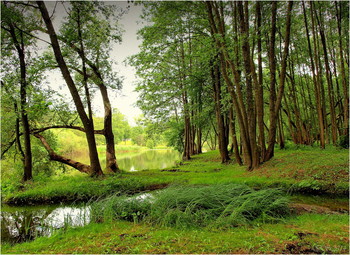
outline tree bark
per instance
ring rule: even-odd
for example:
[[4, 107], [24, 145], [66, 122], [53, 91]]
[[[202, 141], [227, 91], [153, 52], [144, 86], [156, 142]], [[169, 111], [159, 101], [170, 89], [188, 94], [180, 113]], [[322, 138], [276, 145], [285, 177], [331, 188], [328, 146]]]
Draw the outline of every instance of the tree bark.
[[219, 148], [221, 159], [221, 163], [225, 163], [229, 161], [230, 160], [227, 147], [228, 147], [225, 128], [224, 117], [222, 112], [221, 97], [221, 79], [219, 67], [216, 63], [214, 65], [214, 62], [211, 68], [212, 84], [214, 95], [215, 109], [217, 124], [218, 136]]
[[337, 24], [339, 39], [338, 38], [339, 44], [340, 65], [341, 75], [341, 79], [344, 97], [343, 111], [344, 117], [344, 129], [342, 133], [343, 135], [348, 136], [349, 136], [349, 97], [348, 84], [345, 69], [344, 59], [343, 48], [343, 42], [341, 25], [342, 15], [342, 3], [339, 4], [339, 9], [338, 7], [338, 3], [335, 1]]
[[[308, 43], [308, 51], [311, 64], [311, 68], [314, 87], [316, 102], [317, 113], [318, 119], [318, 123], [320, 139], [320, 147], [325, 150], [325, 138], [324, 129], [325, 131], [324, 122], [324, 117], [322, 109], [321, 91], [320, 86], [321, 86], [319, 80], [319, 71], [316, 76], [315, 69], [316, 67], [314, 62], [311, 45], [308, 26], [307, 18], [304, 1], [302, 1], [303, 8], [304, 20], [306, 31], [306, 35]], [[316, 49], [314, 49], [314, 52], [316, 52]], [[314, 36], [316, 35], [313, 32]]]
[[[270, 119], [269, 138], [269, 142], [265, 157], [265, 161], [271, 159], [274, 155], [274, 148], [276, 136], [276, 132], [277, 126], [278, 116], [284, 91], [285, 80], [286, 74], [286, 68], [289, 49], [290, 38], [291, 22], [291, 13], [293, 4], [293, 0], [288, 2], [288, 7], [286, 21], [286, 27], [284, 39], [285, 39], [283, 50], [283, 56], [281, 65], [281, 69], [279, 81], [279, 88], [275, 104], [273, 102], [274, 108], [270, 110]], [[273, 93], [272, 89], [270, 87], [270, 91]]]
[[38, 138], [40, 140], [47, 151], [51, 160], [63, 163], [64, 164], [68, 165], [80, 171], [81, 172], [89, 174], [91, 173], [91, 169], [90, 166], [73, 160], [57, 154], [54, 151], [50, 146], [46, 140], [42, 135], [38, 134], [34, 134], [34, 136]]
[[91, 175], [94, 176], [102, 175], [103, 174], [98, 156], [94, 134], [94, 128], [92, 122], [87, 115], [84, 109], [84, 106], [80, 97], [77, 89], [73, 80], [71, 76], [68, 68], [63, 57], [54, 27], [53, 26], [51, 19], [47, 10], [44, 2], [40, 1], [36, 1], [39, 8], [47, 28], [52, 46], [55, 56], [57, 62], [60, 68], [62, 74], [70, 91], [78, 113], [86, 131], [86, 136], [88, 144], [91, 170]]
[[330, 111], [331, 119], [331, 125], [332, 141], [333, 145], [336, 145], [337, 141], [337, 130], [336, 117], [335, 108], [334, 97], [333, 86], [331, 70], [330, 70], [328, 54], [326, 40], [323, 23], [321, 19], [322, 19], [321, 14], [319, 15], [318, 16], [317, 11], [315, 11], [315, 13], [316, 19], [318, 23], [321, 40], [323, 51], [325, 64], [326, 74], [329, 102]]
[[20, 104], [21, 108], [20, 108], [22, 124], [23, 128], [24, 144], [24, 170], [22, 180], [27, 181], [33, 179], [32, 172], [32, 155], [30, 135], [30, 127], [27, 112], [27, 83], [26, 74], [27, 76], [26, 68], [24, 43], [23, 34], [20, 30], [20, 42], [18, 39], [16, 34], [14, 25], [12, 23], [8, 23], [10, 28], [9, 31], [14, 42], [16, 50], [19, 58], [20, 70]]

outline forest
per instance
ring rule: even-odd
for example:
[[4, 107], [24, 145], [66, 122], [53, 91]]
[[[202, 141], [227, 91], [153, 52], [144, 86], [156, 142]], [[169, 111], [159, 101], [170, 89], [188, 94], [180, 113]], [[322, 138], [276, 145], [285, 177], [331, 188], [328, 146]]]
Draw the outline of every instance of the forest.
[[[1, 1], [1, 253], [68, 253], [141, 253], [145, 254], [174, 253], [288, 253], [325, 253], [336, 254], [349, 253], [349, 1], [71, 1], [65, 2]], [[132, 113], [118, 109], [117, 102], [130, 86], [138, 96], [135, 106], [143, 112], [130, 123]], [[136, 51], [118, 52], [118, 45], [136, 44]], [[120, 72], [118, 62], [134, 71]], [[133, 101], [132, 95], [125, 94], [126, 100]], [[128, 75], [135, 79], [131, 85]]]

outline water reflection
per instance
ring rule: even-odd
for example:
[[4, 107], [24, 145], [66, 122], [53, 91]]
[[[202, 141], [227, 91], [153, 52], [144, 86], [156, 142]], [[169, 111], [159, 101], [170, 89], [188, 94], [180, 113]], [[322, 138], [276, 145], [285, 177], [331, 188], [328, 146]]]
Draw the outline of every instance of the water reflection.
[[82, 226], [88, 224], [90, 221], [90, 207], [70, 207], [66, 206], [62, 207], [54, 206], [16, 207], [2, 206], [1, 215], [1, 242], [16, 243], [32, 240], [39, 236], [49, 236], [52, 234], [53, 230], [63, 228], [69, 226]]
[[[121, 153], [116, 154], [119, 167], [124, 170], [129, 171], [136, 171], [150, 169], [163, 169], [175, 165], [175, 162], [181, 159], [181, 154], [175, 150], [169, 149], [161, 149], [159, 150], [155, 149], [153, 150], [147, 150], [142, 152], [134, 153], [127, 152]], [[88, 151], [80, 151], [78, 155], [72, 154], [68, 154], [65, 156], [73, 158], [78, 161], [89, 164]], [[101, 163], [101, 165], [105, 165], [105, 155], [103, 151], [99, 151], [99, 156]]]
[[179, 153], [173, 150], [148, 150], [139, 154], [126, 157], [122, 155], [118, 158], [118, 164], [120, 168], [128, 171], [136, 171], [148, 169], [162, 169], [173, 166], [178, 159], [179, 161], [181, 157]]

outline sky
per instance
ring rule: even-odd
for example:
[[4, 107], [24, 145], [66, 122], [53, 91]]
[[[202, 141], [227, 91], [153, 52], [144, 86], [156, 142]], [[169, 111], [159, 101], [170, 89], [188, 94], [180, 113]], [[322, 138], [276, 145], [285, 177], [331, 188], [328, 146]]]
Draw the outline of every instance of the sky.
[[[121, 26], [125, 32], [123, 34], [121, 44], [114, 44], [110, 55], [113, 60], [117, 62], [114, 68], [120, 75], [124, 77], [123, 82], [123, 87], [121, 91], [109, 90], [109, 96], [113, 108], [118, 108], [121, 113], [125, 115], [130, 125], [135, 126], [135, 118], [139, 117], [142, 113], [140, 109], [135, 106], [137, 99], [138, 93], [134, 91], [136, 86], [136, 77], [134, 68], [125, 64], [124, 59], [139, 52], [138, 46], [141, 44], [141, 40], [137, 40], [137, 30], [142, 27], [139, 16], [140, 16], [142, 10], [142, 6], [137, 6], [127, 3], [127, 1], [108, 1], [109, 4], [114, 4], [123, 8], [126, 8], [129, 4], [130, 6], [129, 12], [122, 17], [120, 21]], [[65, 94], [67, 99], [71, 99], [68, 89], [59, 70], [49, 73], [49, 86], [55, 89], [61, 88], [61, 93]], [[104, 111], [101, 97], [98, 92], [93, 101], [93, 109], [96, 116], [102, 117]], [[65, 15], [65, 11], [62, 5], [56, 4], [54, 25], [57, 32], [58, 31], [59, 25]], [[51, 14], [54, 9], [56, 2], [51, 1], [46, 3], [48, 9]]]

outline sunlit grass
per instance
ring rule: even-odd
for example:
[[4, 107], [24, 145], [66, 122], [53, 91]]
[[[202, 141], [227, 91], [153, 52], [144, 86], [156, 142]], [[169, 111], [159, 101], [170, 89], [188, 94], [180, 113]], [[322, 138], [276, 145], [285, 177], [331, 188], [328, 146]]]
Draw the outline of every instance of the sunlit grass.
[[12, 247], [8, 245], [2, 245], [2, 253], [26, 253], [37, 254], [41, 253], [50, 254], [83, 253], [103, 254], [112, 253], [151, 254], [171, 253], [169, 254], [182, 253], [188, 254], [195, 253], [216, 253], [238, 253], [242, 254], [247, 253], [292, 253], [290, 249], [296, 247], [295, 253], [304, 253], [308, 251], [312, 253], [349, 254], [348, 237], [348, 227], [349, 221], [347, 215], [328, 215], [306, 214], [289, 218], [283, 223], [261, 223], [253, 225], [225, 229], [201, 228], [180, 229], [165, 227], [153, 226], [146, 224], [138, 224], [122, 221], [109, 222], [97, 224], [93, 223], [86, 226], [59, 232], [50, 238], [42, 237], [28, 243], [19, 244]]
[[[301, 152], [297, 149], [289, 150], [277, 150], [274, 158], [252, 172], [247, 171], [245, 167], [233, 163], [221, 165], [218, 151], [212, 151], [199, 155], [193, 156], [193, 159], [163, 170], [156, 169], [144, 171], [130, 172], [124, 172], [119, 175], [107, 175], [101, 179], [93, 179], [76, 171], [69, 175], [63, 175], [37, 180], [24, 186], [20, 191], [15, 184], [12, 189], [5, 187], [12, 187], [10, 183], [3, 186], [3, 196], [23, 201], [35, 197], [34, 201], [40, 202], [41, 199], [49, 200], [53, 197], [69, 198], [69, 200], [85, 200], [91, 197], [107, 196], [114, 193], [125, 192], [129, 189], [134, 192], [140, 190], [147, 189], [148, 186], [162, 184], [185, 184], [189, 185], [206, 184], [226, 184], [230, 183], [245, 184], [256, 189], [267, 188], [280, 188], [290, 193], [302, 192], [324, 194], [324, 193], [344, 195], [349, 192], [348, 177], [348, 151], [331, 148], [325, 150], [304, 148]], [[298, 169], [304, 173], [302, 177], [294, 175]]]

